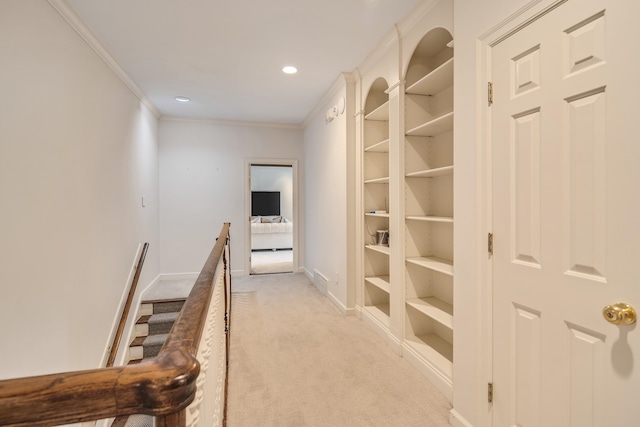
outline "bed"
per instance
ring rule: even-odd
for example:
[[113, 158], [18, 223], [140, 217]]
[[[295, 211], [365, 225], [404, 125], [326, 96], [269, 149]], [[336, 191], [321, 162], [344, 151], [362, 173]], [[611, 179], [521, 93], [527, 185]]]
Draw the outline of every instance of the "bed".
[[273, 216], [260, 216], [256, 217], [252, 217], [251, 224], [251, 250], [262, 250], [291, 249], [293, 245], [293, 222], [283, 217]]

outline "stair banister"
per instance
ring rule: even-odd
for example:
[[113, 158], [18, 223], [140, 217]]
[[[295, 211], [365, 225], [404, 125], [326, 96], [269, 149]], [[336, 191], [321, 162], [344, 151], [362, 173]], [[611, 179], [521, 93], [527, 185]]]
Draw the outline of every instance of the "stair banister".
[[156, 415], [156, 426], [167, 427], [184, 427], [186, 423], [185, 409], [194, 399], [196, 392], [196, 380], [200, 371], [200, 365], [195, 356], [205, 321], [219, 262], [227, 244], [230, 224], [225, 223], [215, 244], [160, 353], [151, 361], [123, 367], [114, 367], [5, 380], [0, 381], [0, 426], [46, 426], [75, 423], [135, 414]]
[[121, 314], [117, 329], [111, 347], [106, 365], [106, 367], [113, 367], [124, 329], [136, 290], [148, 248], [149, 243], [145, 242], [141, 251], [134, 275], [123, 310]]

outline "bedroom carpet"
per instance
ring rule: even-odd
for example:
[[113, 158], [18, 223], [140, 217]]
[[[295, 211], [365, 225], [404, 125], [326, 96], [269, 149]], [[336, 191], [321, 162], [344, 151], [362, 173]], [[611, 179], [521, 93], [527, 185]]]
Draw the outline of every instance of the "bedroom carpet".
[[251, 254], [251, 274], [263, 274], [284, 273], [293, 271], [293, 257], [292, 250], [278, 250], [276, 251], [253, 251]]
[[302, 273], [271, 275], [234, 277], [233, 282], [227, 427], [263, 426], [268, 427], [333, 427], [340, 426], [429, 427], [448, 426], [450, 404], [443, 395], [403, 359], [391, 351], [382, 339], [357, 318], [343, 316], [323, 294]]

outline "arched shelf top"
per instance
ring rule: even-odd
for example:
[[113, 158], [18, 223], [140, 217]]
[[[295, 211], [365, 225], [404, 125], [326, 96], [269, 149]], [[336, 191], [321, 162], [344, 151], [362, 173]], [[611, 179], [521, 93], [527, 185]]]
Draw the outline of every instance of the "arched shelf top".
[[[439, 80], [452, 78], [453, 57], [452, 36], [450, 32], [444, 28], [439, 27], [431, 30], [423, 37], [416, 47], [408, 64], [406, 74], [405, 80], [408, 93], [429, 94], [424, 92], [432, 90], [429, 86], [441, 87], [446, 86], [450, 86], [452, 82]], [[431, 76], [432, 82], [426, 82], [426, 88], [413, 88], [416, 84], [427, 76]]]
[[375, 80], [371, 86], [367, 95], [365, 106], [365, 119], [372, 120], [379, 120], [388, 121], [389, 117], [389, 96], [387, 92], [389, 86], [387, 82], [384, 78], [380, 77]]

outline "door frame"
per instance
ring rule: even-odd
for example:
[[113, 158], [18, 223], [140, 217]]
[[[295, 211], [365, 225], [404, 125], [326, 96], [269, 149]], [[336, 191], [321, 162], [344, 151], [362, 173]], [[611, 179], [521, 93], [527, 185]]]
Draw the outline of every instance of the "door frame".
[[481, 326], [478, 354], [484, 355], [479, 364], [481, 372], [478, 379], [479, 401], [479, 418], [481, 426], [493, 427], [493, 405], [485, 399], [488, 384], [493, 382], [493, 263], [493, 259], [488, 253], [487, 244], [488, 234], [492, 232], [492, 220], [493, 216], [492, 205], [493, 198], [492, 189], [493, 183], [492, 179], [493, 167], [492, 161], [493, 147], [492, 111], [488, 101], [488, 83], [493, 81], [493, 48], [508, 37], [570, 0], [531, 0], [514, 13], [477, 38], [477, 54], [478, 64], [476, 101], [478, 106], [477, 139], [478, 143], [477, 172], [478, 184], [477, 211], [479, 215], [477, 239], [478, 243], [478, 259], [483, 260], [479, 264], [479, 294], [483, 296], [479, 303], [479, 322]]
[[245, 158], [244, 207], [245, 253], [244, 251], [244, 269], [245, 275], [251, 275], [251, 264], [250, 260], [251, 252], [251, 229], [249, 220], [251, 216], [251, 187], [250, 178], [252, 165], [260, 165], [292, 167], [293, 211], [293, 249], [292, 253], [293, 257], [293, 272], [299, 272], [299, 247], [298, 243], [299, 239], [299, 223], [300, 219], [299, 212], [299, 194], [298, 171], [298, 159], [268, 158]]

